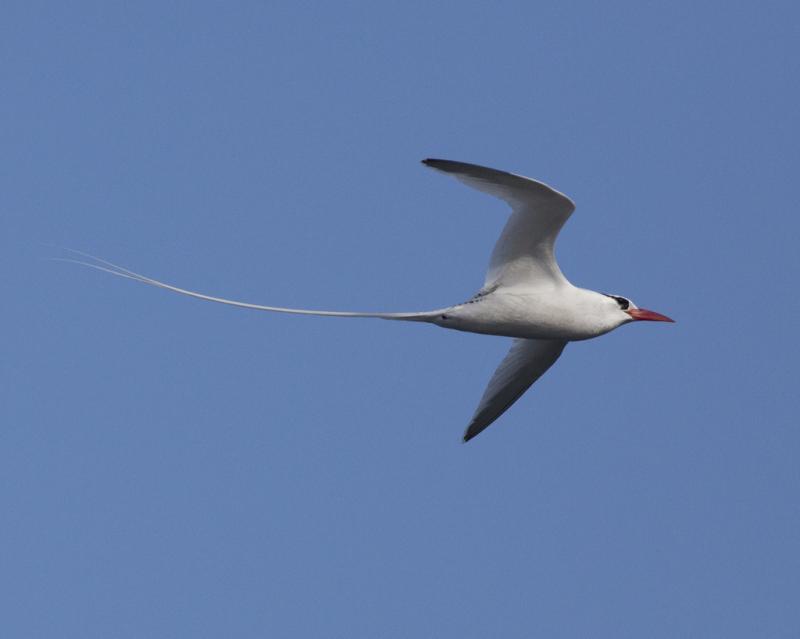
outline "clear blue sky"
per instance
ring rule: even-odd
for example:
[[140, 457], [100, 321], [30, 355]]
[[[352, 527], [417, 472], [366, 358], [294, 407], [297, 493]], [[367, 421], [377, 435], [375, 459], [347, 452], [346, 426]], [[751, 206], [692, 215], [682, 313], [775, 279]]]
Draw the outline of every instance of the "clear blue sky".
[[[798, 20], [795, 3], [699, 2], [63, 3], [9, 2], [3, 9], [0, 179], [3, 355], [0, 443], [0, 613], [4, 636], [18, 638], [330, 637], [775, 638], [800, 637], [800, 507], [798, 365]], [[558, 243], [561, 267], [575, 284], [623, 295], [677, 319], [677, 325], [636, 324], [594, 341], [570, 345], [556, 366], [494, 426], [465, 446], [459, 437], [508, 341], [418, 325], [269, 315], [198, 302], [46, 259], [63, 246], [83, 249], [185, 287], [253, 302], [349, 310], [419, 310], [461, 301], [476, 290], [506, 214], [504, 205], [423, 168], [418, 161], [427, 155], [476, 162], [537, 177], [568, 193], [579, 205]]]

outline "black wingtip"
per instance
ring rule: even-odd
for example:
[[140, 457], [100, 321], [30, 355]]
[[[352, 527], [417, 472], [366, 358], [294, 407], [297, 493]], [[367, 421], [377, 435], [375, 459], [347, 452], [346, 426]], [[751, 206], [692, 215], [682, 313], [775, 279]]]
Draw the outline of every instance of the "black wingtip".
[[434, 158], [427, 158], [421, 161], [425, 166], [448, 173], [458, 173], [469, 174], [476, 171], [481, 172], [494, 172], [499, 174], [503, 173], [486, 167], [459, 161]]

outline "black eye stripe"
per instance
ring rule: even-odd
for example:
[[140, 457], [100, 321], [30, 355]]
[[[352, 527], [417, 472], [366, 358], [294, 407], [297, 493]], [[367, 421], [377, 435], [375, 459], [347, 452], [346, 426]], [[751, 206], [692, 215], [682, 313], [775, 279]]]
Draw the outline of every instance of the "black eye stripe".
[[625, 298], [618, 296], [606, 294], [606, 296], [611, 298], [615, 300], [619, 305], [621, 310], [628, 310], [630, 306], [630, 301]]

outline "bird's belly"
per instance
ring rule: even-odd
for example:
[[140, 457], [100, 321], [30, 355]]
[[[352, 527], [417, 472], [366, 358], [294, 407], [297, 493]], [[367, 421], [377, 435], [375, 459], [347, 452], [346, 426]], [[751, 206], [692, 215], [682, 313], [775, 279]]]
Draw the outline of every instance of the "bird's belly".
[[452, 307], [440, 315], [434, 323], [445, 328], [469, 332], [528, 339], [556, 339], [570, 341], [585, 340], [605, 333], [609, 329], [599, 325], [591, 315], [564, 309], [533, 297], [504, 294], [497, 294], [487, 299]]

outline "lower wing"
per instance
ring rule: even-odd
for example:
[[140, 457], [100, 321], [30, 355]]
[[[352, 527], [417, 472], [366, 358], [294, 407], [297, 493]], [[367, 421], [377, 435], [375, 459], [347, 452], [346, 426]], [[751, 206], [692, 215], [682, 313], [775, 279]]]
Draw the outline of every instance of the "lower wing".
[[470, 440], [489, 426], [509, 408], [538, 378], [542, 376], [559, 357], [567, 342], [559, 340], [515, 339], [511, 349], [494, 373], [484, 393], [472, 419], [463, 436], [465, 442]]

